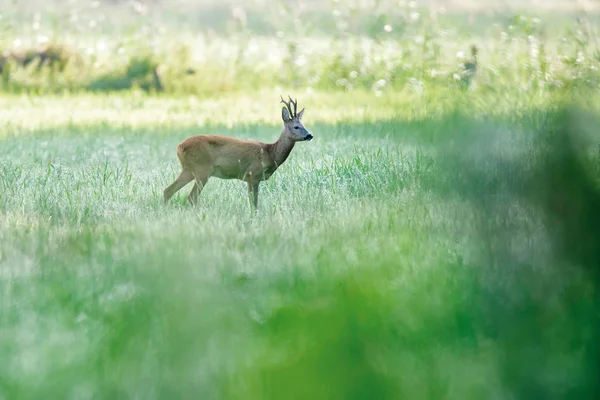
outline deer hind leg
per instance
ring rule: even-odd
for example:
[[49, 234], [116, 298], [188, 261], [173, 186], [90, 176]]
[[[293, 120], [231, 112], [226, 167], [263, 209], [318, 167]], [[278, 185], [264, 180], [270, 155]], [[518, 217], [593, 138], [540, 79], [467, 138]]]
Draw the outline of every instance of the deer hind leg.
[[188, 197], [188, 201], [193, 205], [196, 205], [198, 196], [202, 191], [208, 180], [209, 176], [205, 171], [201, 169], [196, 169], [193, 174], [196, 181]]
[[189, 200], [190, 204], [195, 205], [197, 200], [198, 195], [200, 191], [200, 189], [196, 181], [194, 183], [193, 187], [188, 196], [188, 202]]
[[184, 169], [179, 175], [173, 183], [166, 188], [163, 192], [164, 202], [166, 203], [173, 195], [187, 184], [194, 179], [192, 172]]

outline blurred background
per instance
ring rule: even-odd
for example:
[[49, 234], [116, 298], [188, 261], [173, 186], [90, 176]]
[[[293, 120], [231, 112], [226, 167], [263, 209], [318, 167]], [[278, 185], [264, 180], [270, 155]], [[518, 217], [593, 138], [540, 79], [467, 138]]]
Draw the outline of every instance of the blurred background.
[[[1, 0], [0, 39], [2, 80], [0, 90], [15, 92], [115, 91], [136, 88], [146, 91], [209, 96], [230, 91], [283, 87], [306, 90], [343, 90], [365, 89], [377, 92], [410, 88], [421, 91], [424, 83], [446, 86], [466, 80], [464, 68], [480, 58], [480, 84], [555, 85], [567, 84], [597, 65], [597, 1], [554, 0], [550, 1], [516, 0], [488, 3], [466, 0], [393, 1], [387, 0], [313, 0], [165, 1]], [[473, 54], [472, 45], [476, 45], [480, 53]]]

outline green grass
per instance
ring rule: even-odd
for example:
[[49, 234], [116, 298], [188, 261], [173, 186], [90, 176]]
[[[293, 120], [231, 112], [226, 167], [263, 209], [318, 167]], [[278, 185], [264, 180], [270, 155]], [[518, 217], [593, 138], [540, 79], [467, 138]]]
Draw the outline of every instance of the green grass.
[[[478, 208], [477, 202], [496, 192], [494, 184], [527, 172], [536, 162], [542, 148], [535, 141], [557, 118], [551, 95], [508, 93], [512, 106], [487, 103], [488, 93], [436, 92], [427, 97], [357, 92], [353, 95], [317, 93], [297, 96], [315, 140], [297, 145], [290, 158], [261, 189], [258, 217], [251, 219], [245, 185], [236, 181], [210, 180], [196, 209], [186, 204], [187, 186], [167, 205], [161, 205], [162, 191], [179, 173], [174, 146], [186, 136], [211, 132], [271, 142], [280, 133], [278, 94], [265, 90], [255, 95], [241, 94], [209, 99], [148, 98], [140, 94], [57, 97], [4, 97], [0, 110], [0, 399], [60, 398], [220, 398], [508, 398], [537, 394], [553, 397], [590, 393], [594, 374], [585, 356], [593, 299], [584, 273], [564, 273], [547, 238], [553, 234], [507, 189], [501, 190], [504, 203]], [[507, 170], [507, 159], [524, 163]]]
[[[0, 399], [368, 399], [597, 398], [600, 351], [593, 338], [600, 336], [598, 273], [600, 154], [598, 150], [598, 44], [595, 31], [564, 13], [520, 18], [515, 12], [469, 16], [455, 10], [435, 17], [426, 10], [383, 0], [375, 11], [369, 1], [354, 9], [344, 2], [311, 3], [296, 20], [282, 4], [268, 8], [258, 0], [246, 4], [247, 25], [234, 20], [228, 7], [154, 8], [144, 17], [129, 9], [78, 3], [66, 9], [20, 1], [1, 16], [1, 49], [32, 46], [38, 34], [79, 54], [63, 72], [14, 66], [2, 73], [0, 104]], [[162, 205], [162, 191], [179, 173], [175, 146], [186, 137], [205, 132], [274, 142], [281, 129], [279, 96], [291, 94], [306, 109], [304, 123], [316, 139], [297, 145], [286, 163], [260, 189], [258, 216], [251, 216], [245, 183], [211, 179], [194, 209], [186, 201], [191, 184]], [[479, 69], [473, 87], [463, 88], [455, 76], [472, 42], [480, 47]], [[148, 71], [159, 64], [165, 92], [153, 95]], [[30, 23], [41, 12], [37, 31]]]

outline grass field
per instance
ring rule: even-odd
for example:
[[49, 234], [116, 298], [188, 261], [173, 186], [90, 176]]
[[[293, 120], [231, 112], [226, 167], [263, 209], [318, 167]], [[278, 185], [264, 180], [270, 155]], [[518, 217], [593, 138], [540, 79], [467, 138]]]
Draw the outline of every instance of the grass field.
[[[587, 286], [580, 275], [566, 279], [555, 264], [545, 265], [552, 252], [543, 228], [521, 216], [511, 216], [509, 222], [493, 222], [497, 211], [487, 210], [493, 229], [492, 240], [508, 232], [526, 241], [511, 244], [503, 271], [497, 271], [482, 252], [493, 251], [481, 236], [479, 223], [486, 217], [456, 191], [486, 190], [486, 182], [462, 182], [459, 173], [445, 170], [449, 163], [461, 168], [451, 142], [458, 141], [484, 180], [511, 175], [493, 165], [495, 158], [521, 158], [537, 128], [553, 118], [552, 112], [541, 109], [516, 120], [496, 114], [496, 123], [483, 126], [477, 115], [437, 112], [418, 118], [405, 102], [420, 110], [429, 102], [391, 95], [383, 97], [316, 94], [299, 96], [299, 103], [307, 108], [304, 124], [315, 134], [315, 141], [298, 145], [290, 159], [261, 190], [259, 218], [251, 219], [244, 184], [211, 179], [196, 210], [185, 204], [186, 187], [167, 207], [161, 204], [161, 192], [179, 172], [174, 150], [179, 140], [195, 133], [212, 132], [267, 141], [277, 138], [279, 111], [276, 94], [264, 91], [258, 100], [242, 95], [197, 102], [139, 97], [135, 95], [3, 99], [1, 162], [1, 342], [0, 387], [5, 398], [309, 398], [385, 398], [506, 398], [533, 390], [560, 396], [585, 384], [584, 339], [572, 326], [588, 325], [574, 316], [562, 291]], [[507, 354], [503, 336], [494, 338], [485, 328], [500, 312], [482, 303], [482, 278], [513, 307], [536, 305], [530, 318], [549, 318], [535, 342], [526, 334]], [[523, 371], [505, 371], [506, 354], [516, 357]], [[575, 303], [583, 310], [593, 302], [586, 296]], [[474, 131], [486, 138], [469, 146]], [[518, 330], [517, 315], [504, 317]], [[518, 268], [511, 256], [530, 266]]]
[[[209, 58], [189, 82], [173, 76], [168, 92], [158, 96], [135, 88], [118, 92], [60, 91], [78, 81], [19, 70], [0, 98], [0, 400], [7, 399], [448, 399], [593, 398], [599, 393], [597, 287], [600, 156], [598, 142], [597, 48], [591, 42], [564, 47], [559, 40], [547, 42], [546, 55], [529, 55], [535, 47], [525, 28], [509, 45], [493, 35], [474, 38], [485, 48], [502, 51], [484, 55], [478, 83], [466, 91], [452, 76], [456, 49], [467, 48], [469, 42], [436, 42], [443, 50], [433, 58], [411, 38], [412, 50], [397, 60], [397, 49], [374, 37], [336, 37], [336, 51], [366, 40], [364, 59], [309, 65], [291, 83], [285, 74], [267, 84], [277, 64], [252, 72], [252, 57], [223, 67], [223, 74], [211, 78], [219, 63]], [[195, 209], [186, 202], [190, 184], [164, 206], [161, 192], [179, 173], [175, 146], [187, 136], [205, 132], [274, 142], [281, 130], [279, 95], [292, 95], [306, 111], [303, 122], [316, 139], [296, 146], [288, 161], [261, 187], [258, 216], [251, 218], [245, 183], [210, 179]], [[273, 42], [286, 48], [275, 36], [253, 35], [260, 59]], [[204, 50], [214, 56], [222, 43], [241, 43], [224, 35]], [[328, 78], [309, 86], [314, 71]], [[560, 141], [566, 137], [576, 139], [576, 151]], [[412, 59], [422, 66], [398, 70]], [[347, 84], [352, 71], [358, 71], [356, 84]], [[381, 48], [390, 50], [383, 60], [377, 58]], [[430, 72], [442, 68], [443, 79]], [[193, 42], [187, 34], [174, 37]]]

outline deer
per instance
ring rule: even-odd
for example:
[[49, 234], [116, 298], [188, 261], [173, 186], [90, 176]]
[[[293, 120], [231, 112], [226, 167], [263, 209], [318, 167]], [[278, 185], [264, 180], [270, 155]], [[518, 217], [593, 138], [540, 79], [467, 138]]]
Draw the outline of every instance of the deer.
[[275, 172], [287, 159], [297, 142], [312, 141], [313, 135], [302, 125], [302, 119], [305, 109], [297, 113], [297, 101], [288, 96], [289, 101], [285, 101], [281, 95], [283, 128], [278, 139], [272, 143], [265, 143], [254, 140], [244, 140], [227, 136], [208, 134], [201, 134], [189, 137], [180, 143], [177, 147], [177, 156], [182, 169], [176, 180], [163, 191], [164, 203], [167, 203], [172, 196], [190, 182], [196, 180], [187, 200], [194, 206], [197, 204], [197, 198], [211, 177], [223, 179], [237, 179], [247, 183], [251, 214], [256, 213], [258, 208], [258, 196], [260, 183], [269, 179]]

